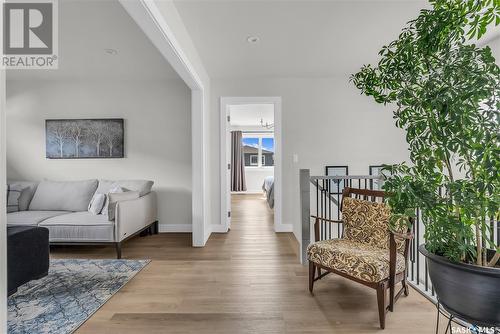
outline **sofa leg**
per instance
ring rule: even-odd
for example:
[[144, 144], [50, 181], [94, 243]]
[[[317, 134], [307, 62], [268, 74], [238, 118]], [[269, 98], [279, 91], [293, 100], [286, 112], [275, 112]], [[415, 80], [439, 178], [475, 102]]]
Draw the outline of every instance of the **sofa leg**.
[[115, 245], [116, 249], [117, 259], [121, 259], [122, 256], [121, 251], [121, 242], [116, 242]]
[[154, 228], [153, 226], [153, 233], [155, 234], [159, 234], [159, 222], [157, 221], [156, 220], [153, 224]]

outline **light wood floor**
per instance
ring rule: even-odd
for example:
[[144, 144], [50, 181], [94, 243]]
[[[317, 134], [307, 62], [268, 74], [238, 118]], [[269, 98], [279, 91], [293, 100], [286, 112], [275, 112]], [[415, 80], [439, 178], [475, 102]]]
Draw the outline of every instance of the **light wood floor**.
[[[274, 234], [272, 212], [267, 207], [261, 195], [233, 195], [233, 218], [231, 231], [226, 234], [213, 234], [205, 248], [191, 248], [191, 234], [164, 234], [136, 238], [124, 244], [123, 254], [126, 259], [153, 259], [150, 264], [114, 296], [79, 329], [77, 333], [178, 333], [215, 334], [232, 333], [381, 333], [379, 329], [375, 291], [331, 274], [315, 284], [315, 296], [310, 295], [307, 288], [307, 268], [299, 264], [290, 243], [290, 234]], [[396, 305], [395, 313], [388, 313], [385, 333], [434, 333], [436, 309], [433, 305], [412, 289], [409, 297], [401, 299]], [[53, 250], [52, 257], [109, 258], [115, 256], [112, 247], [65, 247]]]

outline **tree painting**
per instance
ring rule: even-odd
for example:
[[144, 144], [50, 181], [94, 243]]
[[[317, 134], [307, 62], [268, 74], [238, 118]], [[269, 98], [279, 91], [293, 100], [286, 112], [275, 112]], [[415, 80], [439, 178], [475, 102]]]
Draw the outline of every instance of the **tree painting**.
[[63, 124], [58, 122], [47, 123], [47, 128], [46, 130], [48, 135], [46, 140], [50, 140], [50, 144], [54, 145], [58, 148], [57, 155], [59, 158], [63, 158], [63, 149], [64, 145], [69, 139], [69, 128]]
[[74, 120], [66, 119], [60, 120], [46, 120], [46, 157], [52, 159], [70, 159], [93, 158], [124, 158], [124, 124], [123, 119], [76, 119]]
[[104, 140], [107, 147], [109, 156], [112, 157], [113, 151], [114, 148], [122, 142], [121, 133], [123, 132], [118, 123], [107, 123], [105, 126], [104, 136]]

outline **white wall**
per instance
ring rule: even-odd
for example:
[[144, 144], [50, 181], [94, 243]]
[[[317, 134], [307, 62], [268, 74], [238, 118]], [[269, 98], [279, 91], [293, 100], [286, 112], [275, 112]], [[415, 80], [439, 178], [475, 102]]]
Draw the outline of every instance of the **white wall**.
[[[210, 116], [211, 83], [202, 61], [177, 9], [172, 1], [155, 0], [144, 5], [153, 5], [158, 10], [154, 12], [160, 14], [175, 39], [173, 47], [175, 52], [176, 64], [170, 62], [192, 90], [192, 114], [191, 127], [194, 138], [192, 145], [193, 184], [194, 188], [193, 215], [193, 246], [204, 246], [212, 232], [220, 228], [220, 218], [216, 223], [210, 219], [212, 217], [210, 199], [211, 193], [209, 176], [211, 171], [208, 161], [212, 149], [208, 146], [209, 138], [208, 120]], [[153, 39], [153, 42], [165, 56], [169, 59], [160, 46], [164, 41], [159, 42]], [[121, 0], [123, 4], [128, 1]]]
[[[395, 127], [391, 108], [378, 105], [370, 98], [360, 95], [359, 91], [350, 83], [347, 74], [345, 77], [325, 78], [298, 78], [220, 79], [212, 81], [212, 111], [219, 110], [219, 96], [282, 96], [283, 195], [283, 223], [293, 224], [295, 236], [300, 240], [299, 168], [310, 168], [312, 175], [323, 175], [325, 165], [348, 164], [350, 174], [368, 174], [368, 166], [372, 164], [391, 163], [400, 162], [408, 158], [407, 147], [403, 132]], [[211, 175], [212, 221], [220, 221], [219, 204], [220, 193], [219, 178], [219, 154], [210, 154]], [[215, 149], [219, 144], [219, 115], [214, 111], [210, 118], [210, 146]], [[293, 153], [299, 154], [299, 163], [293, 163]]]
[[[158, 194], [159, 221], [164, 231], [191, 230], [191, 130], [190, 91], [180, 79], [157, 81], [141, 81], [125, 80], [99, 81], [57, 80], [49, 81], [7, 80], [7, 175], [9, 179], [41, 180], [45, 178], [55, 180], [70, 180], [95, 178], [116, 179], [150, 179], [155, 181], [154, 189]], [[45, 123], [46, 118], [125, 118], [125, 158], [120, 159], [50, 160], [45, 158]]]

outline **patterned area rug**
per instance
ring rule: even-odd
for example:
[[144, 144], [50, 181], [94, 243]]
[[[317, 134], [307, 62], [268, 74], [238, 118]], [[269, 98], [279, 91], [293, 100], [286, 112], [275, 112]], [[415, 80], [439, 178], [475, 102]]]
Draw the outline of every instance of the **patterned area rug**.
[[62, 334], [72, 333], [95, 312], [113, 295], [150, 262], [149, 260], [93, 260], [60, 259], [51, 261], [48, 276], [38, 280], [32, 281], [20, 287], [17, 292], [8, 298], [8, 334], [18, 333], [35, 334], [41, 333]]

